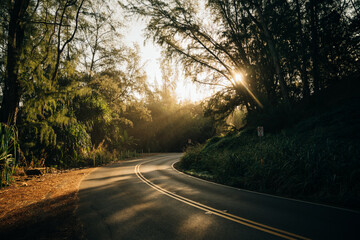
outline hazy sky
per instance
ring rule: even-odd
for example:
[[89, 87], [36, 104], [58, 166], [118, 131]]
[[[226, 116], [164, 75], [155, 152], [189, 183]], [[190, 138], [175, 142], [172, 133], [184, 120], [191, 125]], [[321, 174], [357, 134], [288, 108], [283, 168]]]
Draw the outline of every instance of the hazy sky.
[[[144, 32], [145, 24], [142, 20], [132, 19], [131, 23], [130, 23], [124, 36], [124, 40], [129, 44], [136, 43], [140, 46], [142, 62], [146, 63], [145, 68], [148, 76], [148, 80], [150, 84], [154, 84], [155, 79], [161, 87], [162, 81], [162, 76], [160, 68], [161, 51], [160, 47], [153, 44], [151, 39], [145, 41]], [[184, 101], [189, 100], [194, 102], [202, 99], [209, 96], [214, 92], [205, 86], [198, 87], [189, 80], [185, 80], [180, 77], [177, 86], [176, 93], [179, 101]]]
[[140, 46], [141, 52], [141, 57], [144, 64], [146, 61], [146, 70], [150, 82], [153, 84], [154, 78], [161, 79], [161, 73], [159, 65], [159, 61], [161, 57], [161, 49], [153, 44], [151, 40], [147, 40], [145, 43], [145, 39], [143, 35], [143, 31], [145, 27], [145, 23], [140, 20], [133, 19], [131, 23], [128, 27], [126, 32], [124, 35], [124, 40], [128, 42], [128, 44], [136, 43]]

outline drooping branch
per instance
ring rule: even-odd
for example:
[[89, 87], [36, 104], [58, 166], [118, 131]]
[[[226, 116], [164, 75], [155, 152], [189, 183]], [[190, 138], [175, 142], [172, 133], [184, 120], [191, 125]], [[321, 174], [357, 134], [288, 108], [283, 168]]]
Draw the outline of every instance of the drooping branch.
[[165, 40], [169, 46], [171, 46], [176, 52], [185, 57], [189, 58], [195, 62], [212, 70], [219, 73], [220, 75], [224, 76], [227, 80], [231, 81], [231, 80], [227, 74], [221, 70], [216, 67], [215, 67], [204, 61], [193, 55], [186, 52], [178, 46], [176, 45], [172, 42], [168, 40]]
[[61, 24], [61, 28], [63, 26], [68, 27], [72, 26], [70, 25], [65, 24], [54, 22], [38, 21], [29, 21], [29, 23], [34, 24], [38, 24], [51, 25], [55, 25], [60, 26]]

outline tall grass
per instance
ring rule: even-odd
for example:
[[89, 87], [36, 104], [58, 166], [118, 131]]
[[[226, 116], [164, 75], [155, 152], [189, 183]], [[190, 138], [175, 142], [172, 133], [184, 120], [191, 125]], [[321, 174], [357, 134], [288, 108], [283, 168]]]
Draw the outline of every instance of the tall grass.
[[19, 149], [18, 140], [18, 135], [17, 130], [14, 126], [10, 126], [2, 123], [0, 123], [0, 187], [10, 184], [13, 180], [13, 174], [18, 164], [17, 159], [18, 158], [17, 154]]

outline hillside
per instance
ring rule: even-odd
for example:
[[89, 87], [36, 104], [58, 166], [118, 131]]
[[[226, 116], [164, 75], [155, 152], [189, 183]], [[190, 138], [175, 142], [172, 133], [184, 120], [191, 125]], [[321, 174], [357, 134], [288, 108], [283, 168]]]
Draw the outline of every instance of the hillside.
[[[360, 99], [352, 93], [345, 98], [336, 98], [331, 105], [323, 106], [321, 111], [314, 115], [301, 118], [289, 127], [269, 132], [265, 128], [265, 136], [260, 140], [254, 127], [249, 127], [240, 132], [231, 132], [224, 136], [219, 136], [209, 139], [205, 145], [200, 145], [189, 148], [178, 166], [188, 173], [202, 177], [217, 182], [241, 188], [284, 196], [331, 204], [356, 209], [360, 209], [360, 120]], [[315, 111], [308, 109], [308, 113]], [[276, 116], [281, 119], [284, 116]], [[263, 125], [275, 125], [271, 123]]]

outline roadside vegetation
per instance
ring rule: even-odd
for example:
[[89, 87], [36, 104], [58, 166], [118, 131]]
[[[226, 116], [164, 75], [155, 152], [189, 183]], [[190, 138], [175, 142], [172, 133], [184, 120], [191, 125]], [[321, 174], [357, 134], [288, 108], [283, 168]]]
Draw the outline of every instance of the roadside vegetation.
[[[268, 128], [264, 127], [265, 135], [260, 139], [257, 135], [257, 128], [249, 127], [241, 131], [230, 131], [225, 134], [209, 139], [206, 144], [200, 144], [189, 147], [177, 167], [189, 174], [212, 181], [240, 188], [272, 194], [324, 203], [356, 209], [360, 209], [360, 151], [360, 125], [358, 120], [360, 115], [360, 98], [350, 98], [310, 117], [301, 118], [299, 114], [294, 113], [299, 120], [292, 120], [292, 126], [278, 130], [271, 129], [275, 122], [282, 121], [283, 115], [266, 116], [264, 123]], [[267, 124], [269, 117], [273, 121]]]

